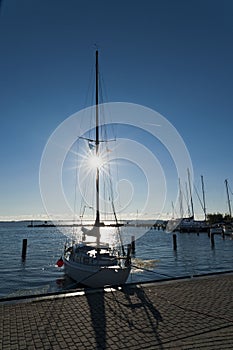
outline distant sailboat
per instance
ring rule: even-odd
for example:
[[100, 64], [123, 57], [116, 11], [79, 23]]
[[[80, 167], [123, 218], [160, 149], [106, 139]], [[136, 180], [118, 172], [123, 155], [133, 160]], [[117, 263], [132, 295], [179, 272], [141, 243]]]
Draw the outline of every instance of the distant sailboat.
[[225, 235], [229, 235], [233, 236], [233, 232], [232, 215], [232, 211], [230, 198], [229, 191], [229, 186], [228, 181], [229, 180], [225, 179], [225, 183], [226, 189], [227, 198], [229, 214], [229, 223], [224, 224], [222, 228], [224, 236]]
[[203, 176], [201, 176], [202, 185], [203, 199], [203, 204], [197, 192], [197, 194], [199, 199], [205, 216], [205, 221], [195, 220], [194, 215], [194, 208], [192, 195], [191, 186], [190, 173], [188, 168], [187, 174], [188, 172], [188, 188], [186, 183], [186, 199], [188, 210], [188, 217], [183, 216], [184, 211], [183, 210], [183, 196], [181, 186], [181, 182], [179, 178], [179, 194], [180, 214], [180, 218], [169, 220], [166, 229], [169, 231], [192, 232], [205, 232], [209, 229], [206, 220], [206, 207], [205, 200], [204, 185]]

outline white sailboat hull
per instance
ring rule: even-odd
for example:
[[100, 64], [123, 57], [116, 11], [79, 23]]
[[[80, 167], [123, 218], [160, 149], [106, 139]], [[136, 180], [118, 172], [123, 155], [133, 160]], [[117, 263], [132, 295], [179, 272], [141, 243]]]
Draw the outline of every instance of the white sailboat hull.
[[74, 280], [82, 284], [92, 288], [98, 288], [106, 286], [115, 285], [121, 285], [125, 283], [129, 275], [130, 271], [130, 266], [125, 267], [115, 266], [95, 266], [95, 267], [82, 264], [64, 259], [64, 263], [65, 273]]

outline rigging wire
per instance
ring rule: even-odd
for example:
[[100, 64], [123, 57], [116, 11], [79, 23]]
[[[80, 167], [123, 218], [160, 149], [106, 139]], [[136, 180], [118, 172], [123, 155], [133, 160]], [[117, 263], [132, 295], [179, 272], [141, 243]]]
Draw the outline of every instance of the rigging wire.
[[204, 207], [204, 206], [198, 192], [196, 187], [194, 183], [194, 188], [197, 195], [199, 201], [202, 209], [203, 211], [204, 212], [205, 212]]
[[232, 190], [229, 184], [228, 182], [228, 187], [230, 190], [232, 196], [233, 194]]

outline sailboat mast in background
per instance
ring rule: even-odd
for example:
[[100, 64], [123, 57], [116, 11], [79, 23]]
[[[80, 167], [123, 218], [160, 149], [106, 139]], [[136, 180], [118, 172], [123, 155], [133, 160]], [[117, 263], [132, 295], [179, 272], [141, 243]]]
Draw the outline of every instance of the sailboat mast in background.
[[228, 181], [226, 178], [225, 180], [226, 191], [227, 195], [228, 204], [230, 219], [232, 217], [232, 213], [230, 201], [229, 192], [228, 185]]

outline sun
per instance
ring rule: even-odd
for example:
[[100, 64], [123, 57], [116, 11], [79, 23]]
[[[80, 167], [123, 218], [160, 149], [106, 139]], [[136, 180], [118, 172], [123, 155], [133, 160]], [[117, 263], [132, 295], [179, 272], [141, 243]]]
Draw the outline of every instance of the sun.
[[100, 156], [102, 155], [93, 154], [89, 154], [87, 158], [87, 164], [89, 168], [94, 170], [96, 169], [100, 169], [103, 165], [105, 161], [104, 161], [103, 157]]
[[85, 178], [89, 175], [95, 175], [97, 171], [97, 170], [101, 171], [102, 175], [109, 176], [109, 153], [108, 151], [107, 153], [105, 149], [100, 149], [97, 154], [95, 151], [91, 150], [87, 149], [89, 150], [85, 150], [80, 154], [81, 153], [77, 154], [79, 156], [80, 160], [76, 166], [79, 172], [81, 171], [83, 175], [83, 178]]

